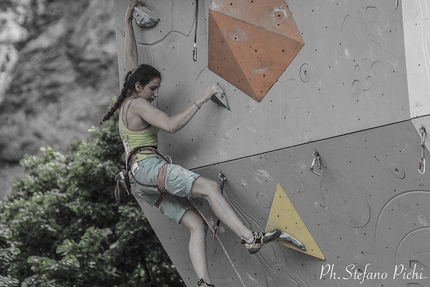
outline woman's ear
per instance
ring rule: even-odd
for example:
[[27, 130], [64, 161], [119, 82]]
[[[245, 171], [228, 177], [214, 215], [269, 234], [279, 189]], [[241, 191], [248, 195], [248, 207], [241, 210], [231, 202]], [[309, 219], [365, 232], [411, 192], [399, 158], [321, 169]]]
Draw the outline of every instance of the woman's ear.
[[140, 92], [142, 89], [142, 87], [140, 83], [138, 82], [135, 83], [135, 88], [136, 92]]

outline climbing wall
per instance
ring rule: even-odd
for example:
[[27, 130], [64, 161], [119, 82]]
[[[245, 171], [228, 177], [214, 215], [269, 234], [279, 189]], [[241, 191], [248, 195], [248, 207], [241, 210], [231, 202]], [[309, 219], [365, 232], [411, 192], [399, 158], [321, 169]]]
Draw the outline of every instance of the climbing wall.
[[[224, 193], [244, 222], [254, 230], [264, 230], [273, 211], [275, 220], [287, 212], [273, 203], [279, 199], [273, 197], [278, 189], [283, 197], [288, 197], [306, 228], [297, 232], [299, 220], [286, 218], [280, 227], [305, 243], [308, 250], [303, 252], [277, 244], [266, 245], [257, 255], [250, 255], [231, 231], [221, 224], [219, 236], [225, 247], [233, 265], [217, 241], [210, 233], [207, 237], [209, 261], [212, 276], [217, 285], [232, 287], [242, 286], [233, 266], [237, 269], [246, 286], [328, 286], [359, 286], [360, 276], [368, 263], [367, 272], [387, 273], [386, 279], [367, 279], [364, 286], [429, 286], [428, 281], [415, 278], [403, 281], [402, 274], [393, 279], [396, 266], [414, 267], [425, 276], [429, 276], [430, 245], [428, 240], [430, 213], [429, 205], [430, 201], [429, 177], [418, 172], [418, 161], [420, 157], [420, 138], [411, 122], [387, 126], [254, 156], [197, 170], [201, 175], [217, 180], [217, 175], [222, 171], [227, 177], [224, 188]], [[158, 222], [153, 226], [162, 243], [171, 254], [178, 269], [191, 287], [196, 282], [187, 253], [187, 231], [182, 227], [160, 216], [156, 208], [144, 207], [145, 214], [153, 222]], [[312, 154], [316, 148], [321, 156], [321, 176], [309, 171], [313, 158]], [[206, 202], [199, 206], [213, 226], [217, 220]], [[325, 262], [319, 258], [316, 247], [324, 254]]]
[[[299, 1], [192, 0], [143, 2], [160, 17], [160, 23], [148, 30], [135, 26], [140, 61], [151, 64], [160, 70], [163, 78], [157, 106], [168, 114], [180, 113], [201, 96], [206, 87], [217, 82], [224, 88], [231, 111], [211, 102], [206, 103], [187, 126], [175, 135], [160, 132], [160, 151], [173, 157], [173, 161], [216, 181], [221, 171], [227, 178], [224, 187], [224, 194], [244, 223], [254, 230], [265, 230], [275, 226], [301, 240], [307, 247], [306, 252], [282, 241], [265, 246], [257, 255], [250, 255], [231, 231], [221, 223], [217, 238], [209, 232], [207, 238], [209, 270], [215, 286], [235, 287], [240, 286], [430, 286], [430, 178], [425, 170], [425, 154], [428, 158], [430, 122], [430, 35], [430, 4], [428, 0], [358, 1]], [[154, 208], [139, 202], [159, 238], [187, 285], [196, 286], [197, 279], [188, 256], [188, 230], [164, 217]], [[130, 1], [115, 0], [120, 78], [124, 77], [124, 15]], [[206, 201], [198, 200], [196, 204], [213, 228], [217, 220]]]

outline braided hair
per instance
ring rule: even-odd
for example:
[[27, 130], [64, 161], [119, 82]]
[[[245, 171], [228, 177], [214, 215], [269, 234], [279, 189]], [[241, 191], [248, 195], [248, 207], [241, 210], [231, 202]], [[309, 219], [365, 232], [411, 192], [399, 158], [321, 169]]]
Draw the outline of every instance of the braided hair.
[[137, 67], [131, 71], [126, 74], [124, 83], [119, 96], [116, 102], [110, 110], [104, 115], [100, 124], [110, 119], [115, 112], [121, 105], [125, 99], [131, 95], [135, 90], [135, 84], [138, 82], [144, 87], [151, 81], [157, 78], [161, 79], [161, 75], [159, 71], [153, 67], [146, 64], [142, 64]]

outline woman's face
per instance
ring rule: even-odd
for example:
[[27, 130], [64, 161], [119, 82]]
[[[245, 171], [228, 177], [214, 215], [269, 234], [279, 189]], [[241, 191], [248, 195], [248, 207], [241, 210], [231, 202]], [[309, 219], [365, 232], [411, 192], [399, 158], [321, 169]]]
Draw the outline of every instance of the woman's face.
[[150, 102], [154, 101], [158, 96], [158, 92], [160, 87], [161, 79], [159, 78], [155, 78], [142, 88], [142, 86], [138, 83], [136, 83], [136, 89], [138, 96], [142, 97]]

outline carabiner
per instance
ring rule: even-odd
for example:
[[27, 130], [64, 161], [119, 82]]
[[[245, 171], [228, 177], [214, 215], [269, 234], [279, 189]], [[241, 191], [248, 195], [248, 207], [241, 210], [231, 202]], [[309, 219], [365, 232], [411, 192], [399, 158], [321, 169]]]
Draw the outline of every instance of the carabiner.
[[194, 43], [193, 50], [193, 59], [195, 63], [197, 60], [197, 45], [198, 44]]

